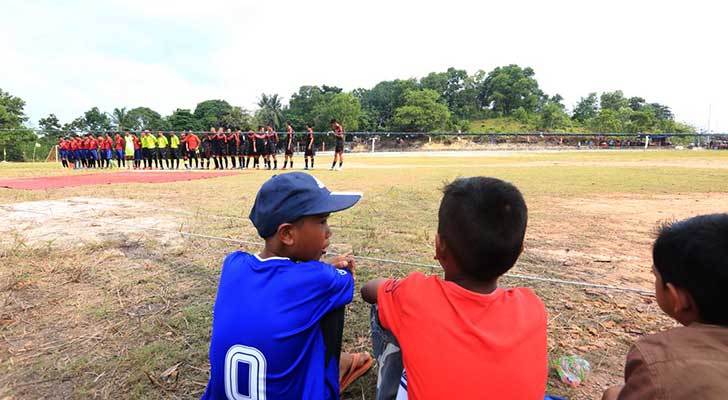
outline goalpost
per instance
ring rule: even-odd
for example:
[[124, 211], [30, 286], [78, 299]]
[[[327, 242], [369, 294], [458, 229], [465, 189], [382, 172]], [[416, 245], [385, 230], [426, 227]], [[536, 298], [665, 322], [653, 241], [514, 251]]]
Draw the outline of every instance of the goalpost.
[[58, 145], [53, 145], [55, 146], [52, 146], [45, 161], [48, 162], [55, 162], [59, 161], [58, 149]]

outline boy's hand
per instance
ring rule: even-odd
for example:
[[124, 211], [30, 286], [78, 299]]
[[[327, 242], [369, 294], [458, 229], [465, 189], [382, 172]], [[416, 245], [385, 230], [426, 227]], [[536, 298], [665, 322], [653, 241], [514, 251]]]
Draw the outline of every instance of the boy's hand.
[[351, 250], [341, 255], [339, 255], [329, 260], [328, 263], [339, 269], [348, 269], [354, 276], [355, 270], [356, 265], [355, 260], [351, 256], [352, 252]]

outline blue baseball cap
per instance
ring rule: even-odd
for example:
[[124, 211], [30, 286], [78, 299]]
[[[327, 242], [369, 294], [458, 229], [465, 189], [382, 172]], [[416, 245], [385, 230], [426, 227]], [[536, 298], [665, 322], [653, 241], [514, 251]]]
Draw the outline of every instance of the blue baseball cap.
[[362, 193], [350, 192], [330, 192], [323, 183], [316, 178], [308, 174], [300, 172], [292, 172], [273, 176], [264, 183], [258, 192], [249, 217], [261, 237], [267, 238], [275, 234], [281, 224], [293, 222], [302, 217], [314, 215], [326, 214], [347, 209], [356, 204], [362, 196]]

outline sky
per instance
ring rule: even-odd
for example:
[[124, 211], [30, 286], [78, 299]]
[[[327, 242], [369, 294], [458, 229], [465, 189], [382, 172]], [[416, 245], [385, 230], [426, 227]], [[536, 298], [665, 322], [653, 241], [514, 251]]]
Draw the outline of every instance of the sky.
[[561, 94], [568, 109], [591, 92], [622, 90], [627, 97], [639, 96], [671, 107], [678, 121], [715, 132], [728, 132], [728, 56], [724, 26], [728, 8], [722, 1], [584, 0], [438, 1], [381, 0], [351, 1], [145, 0], [67, 1], [2, 0], [0, 19], [0, 88], [25, 100], [30, 125], [37, 126], [37, 120], [54, 112], [62, 122], [68, 122], [94, 106], [111, 113], [113, 108], [147, 106], [167, 116], [177, 108], [193, 109], [201, 100], [221, 99], [253, 111], [261, 93], [278, 93], [287, 101], [300, 86], [325, 84], [349, 90], [372, 87], [382, 80], [418, 78], [453, 67], [473, 72], [510, 64], [533, 67], [541, 89], [550, 95]]

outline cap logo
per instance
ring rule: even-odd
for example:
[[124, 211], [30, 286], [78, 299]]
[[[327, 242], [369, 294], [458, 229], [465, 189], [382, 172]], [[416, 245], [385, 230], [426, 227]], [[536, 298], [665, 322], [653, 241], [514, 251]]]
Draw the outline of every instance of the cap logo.
[[319, 180], [314, 176], [311, 176], [316, 182], [318, 186], [320, 189], [324, 189], [325, 187], [325, 185]]

